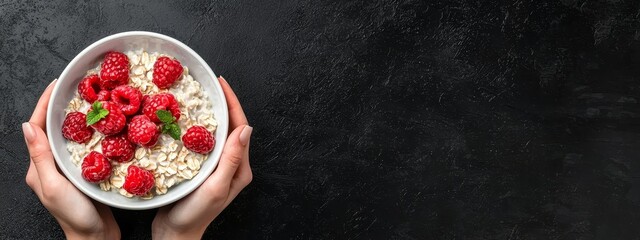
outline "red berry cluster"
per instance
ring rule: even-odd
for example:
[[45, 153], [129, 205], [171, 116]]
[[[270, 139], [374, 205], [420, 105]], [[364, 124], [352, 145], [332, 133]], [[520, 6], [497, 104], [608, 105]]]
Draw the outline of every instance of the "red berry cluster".
[[[108, 179], [111, 175], [111, 162], [124, 163], [131, 161], [137, 146], [151, 149], [157, 142], [160, 134], [178, 127], [178, 137], [171, 135], [178, 140], [179, 134], [179, 128], [176, 122], [180, 117], [180, 110], [176, 98], [168, 92], [151, 95], [143, 95], [139, 89], [127, 85], [129, 81], [129, 58], [121, 52], [108, 52], [104, 57], [99, 74], [88, 75], [81, 80], [78, 86], [78, 93], [83, 99], [92, 104], [92, 108], [86, 114], [81, 112], [74, 112], [67, 114], [62, 127], [63, 135], [66, 139], [80, 143], [85, 143], [89, 141], [95, 130], [107, 136], [101, 141], [102, 153], [93, 151], [83, 158], [82, 169], [82, 175], [87, 181], [97, 183]], [[160, 57], [155, 61], [152, 80], [159, 89], [166, 89], [170, 87], [182, 76], [183, 67], [177, 60], [166, 57]], [[144, 169], [131, 165], [124, 183], [123, 188], [132, 194], [140, 196], [145, 195], [154, 185], [153, 173]], [[195, 126], [189, 129], [182, 139], [188, 149], [198, 153], [205, 154], [211, 151], [215, 142], [211, 133], [201, 126]], [[164, 111], [165, 115], [160, 120], [158, 111]], [[164, 126], [172, 124], [176, 126]]]

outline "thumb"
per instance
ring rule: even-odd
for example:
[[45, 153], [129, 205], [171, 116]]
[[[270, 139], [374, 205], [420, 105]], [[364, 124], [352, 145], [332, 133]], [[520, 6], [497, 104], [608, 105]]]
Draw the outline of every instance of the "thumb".
[[242, 125], [233, 130], [227, 139], [217, 168], [214, 174], [217, 179], [229, 185], [236, 171], [243, 160], [248, 159], [249, 141], [253, 128], [247, 125]]
[[36, 167], [39, 177], [42, 182], [49, 181], [53, 181], [59, 174], [56, 169], [52, 154], [47, 137], [43, 130], [30, 122], [26, 122], [22, 124], [22, 129], [29, 153], [31, 159]]

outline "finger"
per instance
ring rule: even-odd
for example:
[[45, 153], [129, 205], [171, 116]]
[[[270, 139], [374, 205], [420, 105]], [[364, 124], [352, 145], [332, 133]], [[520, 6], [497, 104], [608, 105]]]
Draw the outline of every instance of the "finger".
[[251, 168], [249, 163], [249, 159], [248, 157], [242, 161], [232, 180], [231, 185], [229, 191], [229, 195], [225, 202], [224, 207], [228, 206], [247, 185], [251, 182], [253, 177]]
[[36, 168], [33, 162], [34, 161], [29, 160], [30, 164], [26, 177], [26, 181], [29, 186], [40, 199], [42, 195], [42, 191], [40, 182]]
[[94, 200], [90, 201], [92, 202], [99, 214], [101, 218], [105, 222], [113, 217], [111, 210], [109, 207], [101, 203]]
[[244, 113], [241, 105], [237, 97], [228, 83], [221, 75], [219, 78], [218, 78], [223, 90], [228, 107], [229, 115], [229, 122], [230, 126], [229, 129], [234, 129], [240, 126], [244, 125], [248, 125], [248, 121]]
[[54, 83], [58, 80], [54, 80], [54, 81], [50, 83], [41, 96], [36, 106], [29, 122], [41, 128], [41, 129], [45, 129], [47, 108], [51, 93], [53, 89]]
[[214, 183], [229, 186], [234, 175], [240, 164], [248, 158], [248, 141], [252, 131], [252, 127], [244, 125], [234, 129], [232, 133], [229, 136], [226, 142], [217, 168], [210, 178], [212, 178]]
[[[107, 228], [107, 232], [119, 232], [119, 229], [116, 221], [110, 207], [96, 201], [92, 200], [92, 202], [98, 212], [99, 215], [102, 220], [105, 224]], [[115, 236], [118, 240], [120, 237]]]
[[62, 176], [57, 172], [56, 168], [48, 141], [47, 137], [42, 129], [28, 122], [22, 124], [23, 132], [29, 153], [32, 161], [37, 171], [41, 186], [43, 186], [49, 183], [54, 183]]
[[[44, 128], [46, 120], [46, 114], [51, 92], [52, 92], [54, 84], [57, 80], [57, 79], [49, 84], [40, 97], [32, 115], [30, 121], [39, 127]], [[30, 160], [30, 164], [29, 169], [27, 175], [27, 180], [30, 186], [37, 195], [40, 197], [42, 192], [37, 170], [32, 160]]]

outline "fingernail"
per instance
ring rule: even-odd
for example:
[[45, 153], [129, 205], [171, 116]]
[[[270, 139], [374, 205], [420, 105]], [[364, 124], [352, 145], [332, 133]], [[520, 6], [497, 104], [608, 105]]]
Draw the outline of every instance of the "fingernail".
[[221, 74], [219, 77], [219, 80], [223, 80], [226, 81], [226, 80]]
[[22, 128], [24, 137], [27, 143], [31, 142], [35, 137], [36, 134], [34, 128], [33, 130], [33, 126], [28, 122], [24, 122], [23, 124], [22, 122]]
[[252, 127], [247, 125], [247, 127], [246, 125], [240, 134], [239, 139], [239, 140], [242, 145], [245, 146], [249, 143], [250, 137], [252, 133], [253, 128]]

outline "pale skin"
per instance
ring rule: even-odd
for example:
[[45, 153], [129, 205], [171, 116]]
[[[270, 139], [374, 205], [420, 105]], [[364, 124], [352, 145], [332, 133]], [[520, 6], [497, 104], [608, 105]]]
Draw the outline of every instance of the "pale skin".
[[[219, 81], [224, 91], [229, 111], [229, 133], [218, 167], [201, 186], [188, 196], [173, 204], [160, 208], [152, 224], [152, 239], [200, 239], [208, 226], [252, 180], [252, 173], [249, 162], [249, 148], [252, 129], [249, 125], [241, 106], [235, 94], [224, 78], [220, 77]], [[57, 220], [68, 239], [120, 239], [120, 230], [109, 207], [90, 199], [82, 193], [64, 177], [61, 173], [57, 171], [45, 131], [46, 110], [53, 85], [52, 83], [41, 96], [29, 121], [23, 124], [23, 131], [30, 156], [30, 164], [26, 177], [26, 181], [43, 204]]]

